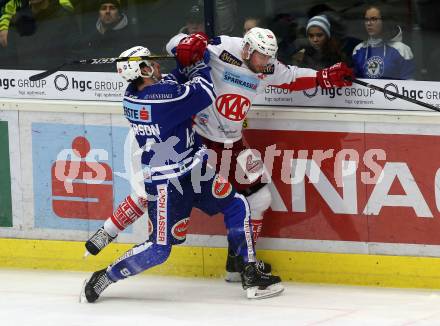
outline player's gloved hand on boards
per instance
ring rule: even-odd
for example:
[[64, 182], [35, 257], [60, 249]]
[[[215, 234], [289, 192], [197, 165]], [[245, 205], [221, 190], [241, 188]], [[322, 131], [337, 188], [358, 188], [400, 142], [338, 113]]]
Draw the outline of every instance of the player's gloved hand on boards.
[[204, 55], [208, 44], [208, 39], [207, 35], [201, 32], [199, 32], [190, 35], [182, 39], [179, 43], [176, 48], [176, 59], [179, 65], [183, 68], [193, 65], [204, 59]]
[[338, 87], [351, 86], [354, 78], [354, 74], [352, 69], [348, 67], [345, 63], [341, 62], [330, 67], [317, 71], [316, 77], [318, 85], [322, 88], [325, 89], [329, 88]]

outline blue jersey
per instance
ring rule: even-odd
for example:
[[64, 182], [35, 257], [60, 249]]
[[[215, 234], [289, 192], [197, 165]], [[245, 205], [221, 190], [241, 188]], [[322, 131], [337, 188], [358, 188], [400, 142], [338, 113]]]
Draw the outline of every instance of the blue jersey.
[[190, 80], [183, 84], [179, 83], [185, 78], [177, 70], [160, 81], [139, 91], [133, 82], [128, 86], [123, 100], [124, 114], [130, 124], [140, 148], [143, 150], [142, 157], [142, 164], [145, 181], [152, 182], [177, 177], [186, 173], [196, 164], [195, 155], [201, 148], [201, 140], [195, 133], [193, 129], [192, 116], [212, 104], [215, 96], [208, 66], [206, 66], [193, 72]]
[[[191, 75], [191, 80], [184, 84], [179, 84], [177, 79], [182, 78], [177, 73], [138, 92], [134, 84], [128, 86], [124, 99], [124, 114], [129, 121], [138, 143], [143, 150], [142, 160], [146, 194], [150, 195], [148, 202], [148, 214], [151, 224], [151, 234], [150, 239], [128, 251], [108, 268], [108, 276], [113, 282], [141, 272], [149, 268], [164, 262], [169, 256], [173, 245], [185, 242], [191, 208], [196, 207], [210, 214], [223, 213], [231, 248], [237, 254], [243, 257], [243, 262], [255, 262], [254, 250], [250, 222], [250, 208], [244, 196], [236, 193], [232, 185], [214, 171], [206, 161], [201, 160], [197, 154], [201, 143], [198, 135], [193, 132], [191, 116], [211, 105], [215, 97], [208, 67], [204, 66]], [[188, 172], [198, 164], [197, 159], [200, 163], [199, 173], [203, 170], [207, 174], [195, 176]], [[211, 178], [205, 179], [210, 171], [212, 171]]]
[[361, 43], [355, 47], [353, 54], [353, 64], [356, 76], [360, 78], [383, 79], [397, 79], [404, 80], [414, 78], [415, 66], [413, 55], [411, 49], [402, 42], [394, 41], [389, 42], [382, 42], [376, 45], [371, 45], [366, 42]]

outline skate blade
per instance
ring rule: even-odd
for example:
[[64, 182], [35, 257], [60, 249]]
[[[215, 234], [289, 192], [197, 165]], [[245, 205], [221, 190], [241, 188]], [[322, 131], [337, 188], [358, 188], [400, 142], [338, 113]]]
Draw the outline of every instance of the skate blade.
[[231, 282], [235, 283], [236, 282], [241, 282], [241, 277], [240, 273], [236, 272], [227, 272], [225, 277], [225, 281], [227, 282]]
[[263, 289], [261, 289], [257, 286], [249, 288], [246, 290], [246, 294], [248, 299], [263, 299], [272, 297], [280, 295], [284, 290], [284, 288], [282, 284], [281, 283], [277, 283], [269, 286]]
[[79, 297], [79, 303], [87, 303], [87, 300], [85, 294], [85, 287], [88, 281], [87, 279], [85, 280], [84, 280], [83, 284]]

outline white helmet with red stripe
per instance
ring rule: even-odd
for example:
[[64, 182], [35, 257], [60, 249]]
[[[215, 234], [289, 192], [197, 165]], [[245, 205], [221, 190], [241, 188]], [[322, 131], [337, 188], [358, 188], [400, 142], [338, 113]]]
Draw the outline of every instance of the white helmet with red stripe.
[[244, 36], [243, 41], [243, 48], [245, 48], [246, 44], [250, 44], [249, 45], [247, 52], [245, 55], [246, 59], [249, 59], [252, 53], [255, 51], [271, 57], [271, 58], [275, 58], [278, 50], [278, 46], [276, 38], [274, 34], [271, 30], [258, 27], [254, 27], [247, 32]]

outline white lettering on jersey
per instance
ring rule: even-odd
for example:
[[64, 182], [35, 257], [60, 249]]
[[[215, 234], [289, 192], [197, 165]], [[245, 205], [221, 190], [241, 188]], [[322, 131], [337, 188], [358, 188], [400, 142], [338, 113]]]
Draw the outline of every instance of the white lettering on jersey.
[[158, 124], [152, 125], [143, 125], [139, 124], [131, 123], [131, 125], [135, 134], [135, 135], [146, 136], [160, 136], [160, 131], [159, 126]]
[[189, 130], [187, 127], [186, 132], [186, 148], [190, 148], [194, 145], [194, 141], [195, 131], [193, 130]]

